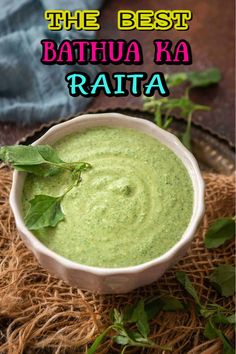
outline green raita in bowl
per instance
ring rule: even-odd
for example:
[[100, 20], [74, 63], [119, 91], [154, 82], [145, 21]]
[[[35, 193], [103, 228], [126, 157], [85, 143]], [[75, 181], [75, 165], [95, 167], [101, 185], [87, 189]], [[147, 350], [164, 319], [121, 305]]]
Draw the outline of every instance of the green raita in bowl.
[[[164, 254], [180, 240], [190, 221], [193, 208], [193, 188], [191, 180], [185, 167], [179, 158], [171, 150], [154, 138], [141, 132], [126, 128], [97, 127], [69, 135], [55, 143], [53, 147], [62, 160], [70, 162], [77, 161], [85, 161], [93, 166], [83, 173], [83, 178], [80, 184], [64, 196], [61, 207], [66, 217], [55, 227], [49, 227], [34, 232], [41, 242], [50, 249], [66, 258], [81, 264], [98, 267], [113, 268], [127, 267], [145, 263]], [[29, 207], [29, 201], [37, 195], [42, 194], [56, 196], [61, 195], [68, 188], [68, 181], [71, 177], [68, 170], [47, 178], [28, 174], [25, 181], [23, 203], [24, 213]]]

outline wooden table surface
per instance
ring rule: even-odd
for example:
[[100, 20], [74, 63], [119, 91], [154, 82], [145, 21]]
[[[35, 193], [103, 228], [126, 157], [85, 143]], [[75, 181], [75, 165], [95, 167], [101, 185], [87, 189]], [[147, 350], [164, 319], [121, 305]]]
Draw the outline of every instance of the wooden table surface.
[[[209, 105], [213, 109], [209, 112], [195, 112], [194, 120], [218, 135], [225, 138], [232, 143], [234, 143], [235, 128], [234, 124], [235, 108], [235, 84], [234, 55], [235, 49], [234, 26], [234, 0], [228, 0], [224, 2], [220, 0], [167, 0], [158, 7], [158, 2], [154, 0], [143, 0], [133, 1], [121, 0], [119, 1], [107, 1], [101, 12], [100, 22], [102, 27], [98, 34], [99, 39], [114, 39], [123, 38], [127, 40], [136, 39], [142, 44], [144, 56], [144, 63], [139, 67], [122, 65], [118, 66], [111, 65], [102, 67], [103, 71], [109, 72], [120, 71], [145, 71], [149, 74], [156, 71], [167, 73], [176, 72], [182, 70], [201, 70], [217, 66], [222, 72], [222, 80], [218, 86], [194, 91], [191, 97], [198, 103]], [[116, 24], [116, 12], [120, 9], [129, 9], [133, 10], [144, 9], [191, 9], [193, 16], [189, 30], [184, 32], [172, 30], [168, 31], [118, 31]], [[191, 45], [194, 63], [190, 66], [158, 65], [153, 64], [153, 39], [171, 39], [174, 43], [183, 38], [189, 41]], [[130, 95], [124, 98], [110, 98], [100, 94], [87, 109], [103, 109], [108, 108], [114, 111], [117, 107], [142, 108], [142, 99]], [[14, 143], [39, 125], [23, 126], [16, 124], [0, 123], [0, 145]]]

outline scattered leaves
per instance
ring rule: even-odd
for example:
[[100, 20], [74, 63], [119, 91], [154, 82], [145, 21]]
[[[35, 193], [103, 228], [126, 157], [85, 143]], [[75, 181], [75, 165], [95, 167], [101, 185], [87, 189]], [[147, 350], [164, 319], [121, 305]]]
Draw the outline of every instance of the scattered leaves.
[[222, 245], [227, 241], [233, 238], [235, 234], [235, 221], [233, 218], [227, 217], [229, 218], [222, 218], [218, 219], [212, 224], [211, 224], [206, 233], [204, 243], [205, 241], [205, 246], [210, 249], [212, 248], [216, 248]]

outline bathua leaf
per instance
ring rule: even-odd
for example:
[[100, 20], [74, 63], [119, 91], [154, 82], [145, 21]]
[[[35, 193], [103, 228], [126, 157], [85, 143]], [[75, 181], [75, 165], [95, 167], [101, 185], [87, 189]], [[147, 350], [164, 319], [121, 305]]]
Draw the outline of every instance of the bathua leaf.
[[55, 227], [58, 223], [64, 219], [64, 215], [62, 211], [60, 203], [61, 201], [61, 197], [54, 197], [46, 195], [36, 195], [30, 202], [30, 207], [27, 213], [25, 218], [25, 222], [27, 226], [30, 230], [36, 230], [41, 229], [45, 227]]
[[163, 306], [163, 302], [159, 296], [158, 298], [148, 299], [147, 303], [146, 301], [145, 304], [145, 311], [147, 315], [149, 321], [150, 320], [152, 319], [162, 310]]
[[210, 280], [212, 284], [213, 284], [217, 291], [219, 291], [222, 296], [227, 296], [225, 297], [231, 296], [234, 294], [235, 290], [235, 269], [236, 268], [231, 265], [227, 264], [217, 266], [210, 276]]
[[176, 272], [176, 277], [178, 281], [182, 284], [185, 289], [193, 298], [198, 305], [201, 306], [199, 298], [197, 293], [194, 287], [189, 278], [185, 272], [179, 271], [180, 272]]
[[213, 320], [215, 324], [234, 324], [235, 322], [235, 314], [230, 315], [232, 316], [227, 316], [223, 313], [219, 312], [217, 313], [213, 316]]
[[21, 145], [15, 145], [13, 146], [7, 146], [0, 148], [0, 157], [4, 162], [12, 165], [16, 170], [31, 173], [36, 175], [45, 177], [53, 175], [59, 172], [60, 169], [57, 167], [48, 165], [51, 163], [64, 164], [64, 163], [57, 155], [53, 148], [48, 145], [27, 146]]
[[88, 349], [87, 354], [92, 354], [96, 353], [96, 351], [98, 347], [106, 336], [109, 331], [110, 331], [111, 327], [109, 327], [103, 331], [95, 340], [90, 348]]
[[207, 339], [211, 340], [217, 338], [218, 336], [218, 332], [216, 328], [214, 326], [211, 320], [208, 320], [208, 321], [205, 326], [204, 331], [204, 335]]
[[187, 73], [187, 79], [190, 83], [191, 84], [191, 88], [198, 87], [206, 87], [213, 84], [217, 84], [221, 79], [221, 75], [220, 71], [216, 68], [210, 68], [210, 69], [200, 72], [195, 71]]
[[56, 152], [51, 146], [47, 145], [36, 145], [32, 147], [35, 148], [36, 148], [45, 161], [51, 162], [54, 163], [65, 163], [64, 161], [60, 159]]
[[16, 145], [12, 145], [14, 146], [5, 146], [0, 148], [0, 159], [4, 162], [8, 164], [15, 165], [38, 165], [46, 162], [45, 161], [44, 159], [36, 148], [32, 146]]
[[187, 149], [191, 151], [192, 146], [191, 141], [191, 130], [187, 129], [186, 130], [182, 135], [181, 134], [180, 140]]
[[165, 311], [170, 312], [175, 311], [184, 310], [185, 308], [184, 304], [179, 300], [175, 298], [171, 297], [164, 297], [161, 299], [163, 302], [163, 306], [162, 310]]
[[[153, 297], [146, 300], [144, 306], [147, 317], [149, 321], [154, 318], [161, 311], [173, 311], [184, 310], [185, 306], [182, 302], [177, 299], [173, 297], [167, 296], [159, 296], [157, 297]], [[131, 308], [130, 312], [133, 309]]]
[[184, 118], [188, 118], [190, 114], [197, 110], [207, 110], [207, 112], [210, 108], [207, 106], [195, 104], [190, 98], [186, 96], [183, 96], [179, 98], [175, 98], [169, 99], [163, 104], [163, 108], [167, 111], [172, 112], [172, 110], [177, 109], [181, 110], [180, 111], [181, 116]]
[[168, 87], [172, 87], [180, 85], [187, 81], [191, 84], [190, 88], [199, 87], [205, 87], [209, 86], [213, 84], [217, 84], [221, 79], [221, 74], [218, 68], [211, 68], [203, 71], [198, 71], [182, 72], [171, 74], [166, 74], [165, 77], [166, 83]]
[[212, 224], [211, 224], [205, 236], [205, 246], [208, 248], [216, 248], [222, 245], [228, 240], [229, 240], [234, 237], [235, 231], [235, 221], [231, 218], [222, 218], [217, 220]]
[[213, 339], [219, 338], [222, 341], [223, 345], [223, 354], [233, 354], [235, 353], [234, 349], [228, 339], [220, 329], [216, 328], [215, 324], [213, 320], [214, 319], [209, 319], [205, 327], [204, 332], [204, 336], [208, 339], [212, 340]]
[[150, 332], [150, 331], [147, 314], [145, 310], [144, 301], [142, 298], [137, 304], [134, 309], [130, 320], [131, 322], [135, 322], [138, 329], [142, 335], [146, 338], [147, 338]]
[[174, 87], [180, 85], [185, 82], [187, 81], [188, 77], [188, 73], [183, 72], [179, 72], [179, 73], [170, 74], [166, 74], [165, 76], [165, 80], [166, 80], [167, 87]]
[[14, 168], [19, 171], [25, 172], [33, 174], [37, 176], [43, 177], [47, 177], [52, 176], [58, 174], [61, 170], [60, 168], [51, 166], [50, 168], [47, 164], [42, 164], [40, 165], [23, 165], [17, 166], [19, 165], [14, 165]]
[[123, 325], [124, 321], [123, 317], [123, 313], [118, 311], [116, 308], [114, 308], [110, 315], [111, 318], [112, 316], [114, 324]]
[[236, 322], [236, 314], [235, 313], [227, 317], [227, 320], [229, 324], [235, 324]]

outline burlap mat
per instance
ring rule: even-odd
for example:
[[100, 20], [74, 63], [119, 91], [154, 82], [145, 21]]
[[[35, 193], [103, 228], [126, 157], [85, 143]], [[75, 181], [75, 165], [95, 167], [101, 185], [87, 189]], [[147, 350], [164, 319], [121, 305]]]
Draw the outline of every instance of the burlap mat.
[[[32, 254], [27, 249], [17, 234], [12, 216], [9, 209], [8, 199], [11, 182], [11, 173], [6, 167], [0, 169], [0, 307], [0, 353], [17, 354], [24, 353], [28, 354], [45, 353], [86, 353], [86, 349], [92, 342], [98, 333], [109, 323], [108, 315], [112, 307], [122, 308], [127, 304], [137, 301], [142, 296], [147, 297], [161, 292], [167, 292], [190, 304], [189, 309], [185, 311], [172, 313], [160, 313], [151, 324], [152, 339], [163, 345], [167, 343], [173, 347], [173, 353], [206, 353], [221, 353], [221, 343], [217, 341], [206, 341], [202, 334], [204, 322], [196, 316], [192, 300], [175, 280], [175, 273], [176, 269], [186, 271], [194, 283], [203, 303], [214, 302], [233, 310], [234, 306], [232, 298], [221, 298], [209, 285], [207, 276], [216, 264], [234, 262], [234, 243], [232, 242], [213, 251], [205, 250], [203, 243], [203, 235], [211, 221], [222, 216], [230, 216], [234, 214], [234, 198], [235, 188], [234, 178], [221, 175], [205, 174], [206, 188], [206, 213], [201, 227], [187, 255], [157, 282], [126, 295], [111, 295], [103, 296], [71, 287], [49, 274], [41, 268]], [[98, 353], [119, 353], [119, 349], [112, 347], [111, 341], [107, 339], [100, 349]], [[158, 351], [132, 349], [126, 353], [158, 353]], [[232, 340], [233, 330], [229, 328], [226, 333]]]

